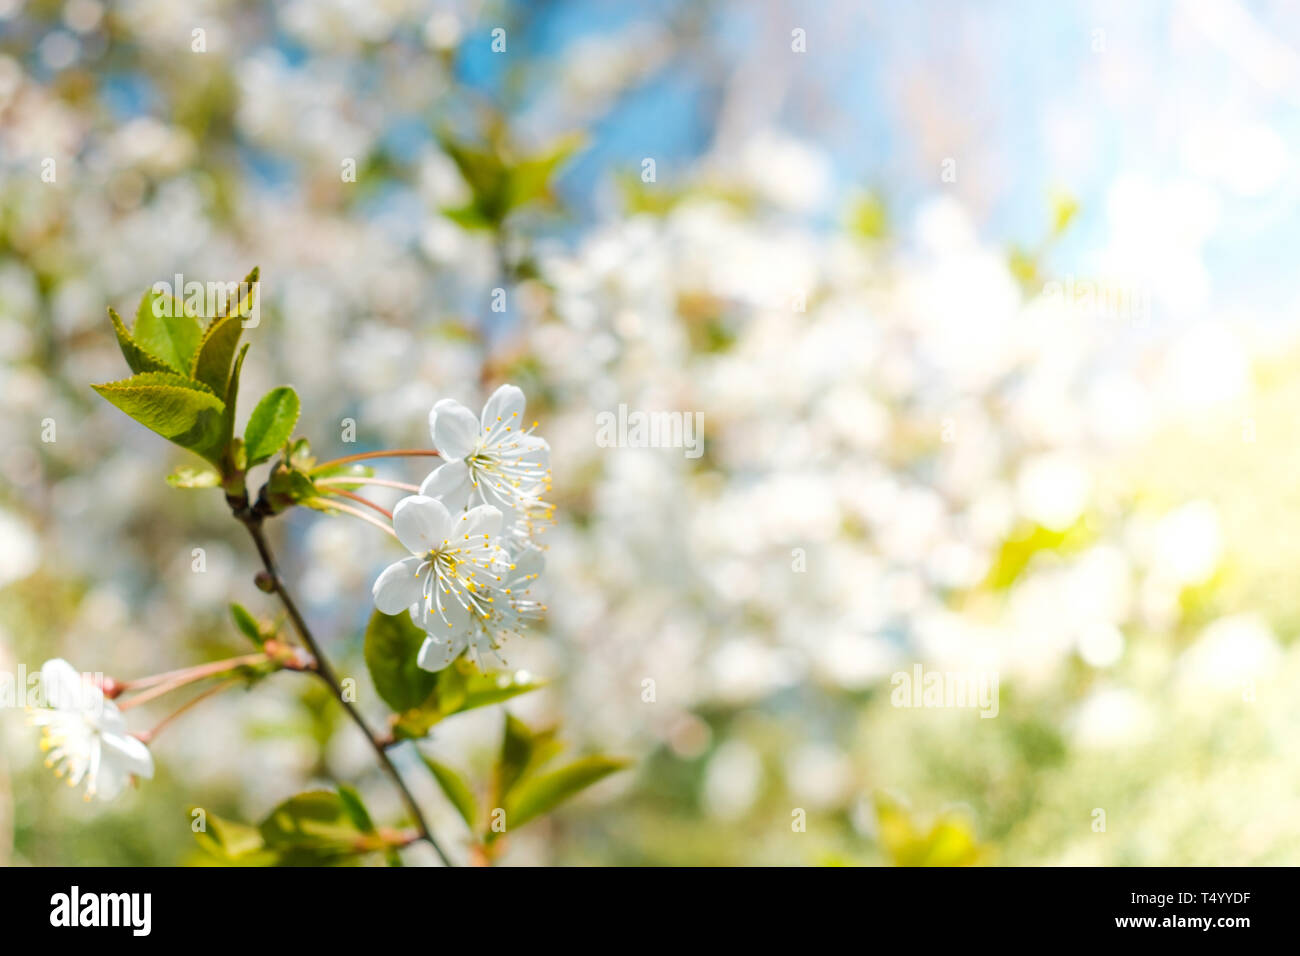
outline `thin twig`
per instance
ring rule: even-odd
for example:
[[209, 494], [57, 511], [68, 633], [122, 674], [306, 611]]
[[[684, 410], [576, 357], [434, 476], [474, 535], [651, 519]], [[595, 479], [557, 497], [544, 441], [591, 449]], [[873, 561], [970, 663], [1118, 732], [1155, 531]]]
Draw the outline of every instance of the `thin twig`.
[[246, 498], [231, 501], [235, 516], [247, 529], [254, 543], [273, 590], [281, 600], [299, 636], [316, 659], [315, 672], [328, 686], [356, 725], [362, 730], [385, 771], [395, 784], [408, 811], [414, 820], [421, 837], [429, 842], [443, 863], [450, 867], [452, 863], [432, 833], [418, 805], [402, 777], [383, 746], [369, 727], [364, 717], [351, 701], [347, 699], [341, 684], [296, 605], [279, 573], [263, 529], [264, 514], [259, 507], [250, 508]]

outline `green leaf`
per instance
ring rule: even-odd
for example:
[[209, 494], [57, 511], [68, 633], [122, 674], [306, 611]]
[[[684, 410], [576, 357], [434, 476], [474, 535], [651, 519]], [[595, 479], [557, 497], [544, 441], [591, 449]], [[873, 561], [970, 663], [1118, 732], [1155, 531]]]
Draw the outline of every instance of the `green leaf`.
[[429, 698], [438, 680], [438, 675], [419, 668], [417, 662], [418, 652], [426, 637], [425, 632], [414, 624], [406, 612], [388, 616], [376, 610], [371, 617], [365, 633], [364, 657], [372, 679], [380, 695], [393, 710], [400, 712], [415, 708]]
[[869, 240], [880, 240], [888, 234], [888, 215], [886, 207], [878, 194], [871, 192], [856, 198], [850, 206], [848, 216], [849, 231], [856, 237]]
[[[311, 453], [309, 441], [305, 438], [300, 437], [291, 444], [288, 457], [290, 466], [303, 471], [310, 471], [315, 462], [315, 458]], [[333, 470], [327, 470], [324, 474], [329, 474]]]
[[[497, 153], [457, 142], [447, 134], [440, 137], [440, 146], [453, 161], [474, 195], [473, 208], [477, 209], [477, 218], [488, 224], [495, 224], [506, 213], [505, 200], [507, 173]], [[468, 206], [463, 212], [470, 218]]]
[[374, 833], [376, 829], [371, 817], [358, 792], [351, 786], [341, 783], [338, 787], [338, 795], [349, 818], [356, 827], [363, 833]]
[[449, 133], [443, 132], [439, 137], [441, 147], [454, 163], [473, 193], [473, 201], [461, 207], [443, 209], [442, 213], [466, 229], [483, 229], [496, 227], [514, 210], [533, 202], [550, 198], [550, 184], [556, 169], [583, 144], [579, 135], [564, 136], [542, 152], [518, 159], [496, 130], [487, 149], [458, 141]]
[[472, 830], [475, 824], [476, 808], [473, 794], [463, 777], [447, 766], [421, 753], [421, 757], [444, 793], [465, 822]]
[[260, 856], [266, 848], [261, 834], [258, 828], [219, 817], [205, 811], [205, 830], [195, 833], [195, 839], [202, 848], [217, 858], [230, 862], [253, 862], [252, 858], [256, 855]]
[[258, 828], [266, 845], [274, 849], [328, 849], [349, 850], [355, 848], [362, 834], [353, 820], [343, 799], [337, 793], [329, 791], [309, 791], [295, 796], [276, 807]]
[[203, 386], [171, 373], [145, 372], [126, 380], [92, 386], [100, 395], [137, 421], [171, 441], [200, 455], [215, 464], [219, 462], [221, 449], [221, 427], [224, 403]]
[[202, 329], [196, 316], [185, 308], [184, 303], [168, 294], [163, 294], [151, 289], [145, 293], [138, 308], [132, 336], [138, 345], [152, 355], [162, 360], [178, 374], [188, 375], [194, 355], [202, 335]]
[[1054, 191], [1051, 197], [1052, 215], [1052, 225], [1051, 230], [1054, 237], [1059, 236], [1067, 230], [1079, 211], [1079, 202], [1071, 195], [1062, 191]]
[[521, 779], [530, 778], [543, 766], [560, 754], [564, 747], [558, 736], [558, 728], [551, 728], [546, 730], [533, 732], [533, 743], [531, 756], [521, 775]]
[[470, 662], [462, 657], [437, 674], [438, 681], [433, 694], [418, 707], [400, 713], [393, 727], [394, 733], [401, 738], [417, 739], [426, 735], [435, 724], [452, 715], [502, 702], [544, 686], [543, 682], [534, 680], [526, 672], [520, 671], [513, 674], [489, 672], [482, 673]]
[[220, 400], [218, 395], [202, 383], [189, 379], [182, 375], [169, 371], [164, 372], [149, 372], [137, 374], [129, 379], [107, 384], [114, 385], [134, 385], [141, 384], [174, 386]]
[[240, 286], [248, 290], [245, 297], [221, 315], [214, 317], [204, 332], [194, 356], [190, 370], [191, 377], [207, 385], [217, 394], [226, 394], [232, 361], [242, 332], [242, 321], [250, 314], [260, 271], [255, 267]]
[[234, 309], [230, 308], [230, 301], [225, 302], [225, 314], [233, 314], [242, 319], [251, 316], [260, 278], [260, 267], [254, 267], [243, 279], [239, 285], [233, 291], [244, 293], [243, 298], [234, 303]]
[[250, 612], [238, 603], [230, 603], [230, 612], [236, 627], [256, 645], [260, 647], [265, 643], [259, 624]]
[[570, 134], [560, 139], [543, 152], [523, 160], [509, 170], [506, 206], [512, 210], [535, 200], [548, 198], [550, 184], [555, 172], [582, 145], [583, 139], [579, 134]]
[[508, 828], [515, 829], [553, 809], [561, 803], [613, 773], [626, 767], [628, 761], [597, 755], [583, 758], [552, 772], [522, 781], [506, 803], [506, 820]]
[[115, 310], [109, 307], [108, 311], [120, 349], [133, 374], [153, 371], [160, 372], [171, 372], [172, 370], [163, 360], [149, 353], [136, 342]]
[[443, 215], [464, 229], [469, 230], [487, 230], [494, 227], [494, 223], [484, 214], [476, 203], [471, 203], [458, 207], [448, 207], [441, 210]]
[[217, 471], [209, 467], [193, 466], [180, 466], [166, 478], [167, 483], [175, 488], [198, 489], [216, 487], [220, 485], [221, 477]]
[[[234, 437], [234, 427], [239, 386], [243, 364], [249, 347], [246, 342], [240, 349], [235, 359], [225, 392], [225, 411], [222, 424], [223, 447], [229, 447]], [[246, 459], [239, 464], [239, 471], [245, 470], [248, 466]]]
[[392, 727], [394, 735], [399, 739], [418, 739], [427, 735], [430, 729], [443, 719], [444, 715], [440, 711], [435, 704], [426, 704], [416, 708], [409, 709], [396, 717]]
[[1008, 267], [1013, 277], [1025, 287], [1033, 287], [1040, 279], [1038, 259], [1035, 254], [1019, 246], [1013, 245], [1008, 251]]
[[1014, 528], [1009, 536], [1004, 540], [983, 584], [987, 588], [1004, 590], [1012, 586], [1040, 552], [1053, 552], [1061, 554], [1076, 553], [1091, 543], [1094, 536], [1090, 531], [1090, 523], [1081, 517], [1073, 526], [1061, 531], [1054, 530], [1035, 524], [1023, 524]]
[[288, 441], [299, 415], [300, 403], [296, 392], [289, 386], [281, 386], [271, 390], [263, 397], [254, 410], [245, 429], [244, 438], [250, 466], [267, 460]]
[[522, 775], [533, 754], [533, 735], [529, 728], [521, 721], [508, 713], [505, 716], [505, 723], [502, 748], [496, 771], [496, 802], [499, 806], [504, 803], [514, 785]]
[[968, 819], [958, 811], [949, 811], [933, 821], [930, 826], [918, 825], [902, 802], [885, 793], [877, 793], [875, 797], [878, 841], [895, 866], [969, 866], [979, 863], [985, 852], [978, 842]]
[[241, 319], [232, 314], [216, 319], [205, 332], [193, 361], [191, 376], [198, 381], [202, 382], [215, 392], [225, 393], [228, 381], [231, 365], [242, 329]]
[[438, 672], [434, 695], [426, 701], [424, 705], [434, 707], [442, 717], [460, 710], [467, 696], [468, 675], [473, 665], [466, 661], [464, 667], [451, 665]]
[[502, 702], [544, 686], [544, 682], [533, 680], [525, 671], [518, 671], [513, 674], [497, 673], [474, 673], [468, 677], [464, 696], [459, 705], [452, 713], [458, 713]]
[[331, 507], [328, 501], [320, 499], [320, 492], [307, 474], [295, 468], [280, 463], [272, 470], [267, 486], [267, 496], [274, 513], [278, 513], [296, 504], [302, 504], [324, 511], [330, 511]]

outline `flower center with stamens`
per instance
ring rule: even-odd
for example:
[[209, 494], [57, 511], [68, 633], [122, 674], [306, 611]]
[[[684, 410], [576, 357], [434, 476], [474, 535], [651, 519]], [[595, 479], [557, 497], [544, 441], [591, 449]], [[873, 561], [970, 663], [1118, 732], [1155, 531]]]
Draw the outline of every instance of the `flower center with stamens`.
[[455, 626], [448, 614], [449, 609], [457, 616], [466, 611], [470, 618], [486, 621], [493, 617], [493, 587], [501, 578], [491, 568], [500, 551], [487, 534], [466, 536], [454, 546], [449, 538], [425, 553], [416, 573], [422, 584], [422, 604], [440, 618], [450, 628]]
[[523, 511], [551, 507], [539, 498], [550, 486], [550, 471], [545, 465], [528, 459], [519, 449], [518, 437], [527, 435], [528, 431], [515, 432], [507, 426], [502, 432], [500, 425], [484, 434], [473, 452], [466, 456], [464, 460], [471, 482], [489, 502], [510, 510]]

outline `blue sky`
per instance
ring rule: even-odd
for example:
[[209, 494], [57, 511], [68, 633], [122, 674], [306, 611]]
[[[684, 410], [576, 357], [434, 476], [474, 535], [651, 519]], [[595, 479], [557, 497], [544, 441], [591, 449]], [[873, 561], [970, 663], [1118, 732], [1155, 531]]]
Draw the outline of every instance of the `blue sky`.
[[[568, 171], [565, 182], [577, 205], [590, 211], [591, 183], [609, 170], [630, 168], [645, 154], [683, 163], [708, 151], [714, 134], [720, 81], [745, 70], [760, 83], [772, 73], [783, 77], [767, 121], [823, 150], [832, 162], [837, 186], [869, 185], [881, 189], [900, 222], [923, 200], [950, 188], [972, 209], [982, 234], [992, 242], [1033, 244], [1046, 230], [1049, 191], [1063, 188], [1081, 202], [1081, 215], [1049, 261], [1059, 271], [1086, 271], [1091, 256], [1111, 239], [1110, 191], [1123, 176], [1159, 185], [1188, 177], [1204, 182], [1218, 204], [1218, 223], [1202, 247], [1211, 282], [1210, 308], [1239, 304], [1276, 314], [1292, 302], [1289, 255], [1296, 238], [1297, 187], [1289, 174], [1300, 143], [1300, 122], [1292, 89], [1270, 87], [1254, 74], [1252, 57], [1294, 55], [1300, 33], [1297, 12], [1273, 3], [1226, 5], [1235, 12], [1227, 27], [1208, 24], [1187, 3], [898, 3], [869, 5], [828, 2], [813, 4], [718, 4], [704, 29], [706, 57], [680, 57], [627, 95], [595, 126], [588, 151]], [[565, 0], [528, 7], [529, 15], [512, 40], [533, 55], [559, 60], [578, 37], [613, 34], [637, 21], [664, 22], [684, 11], [678, 2], [621, 3]], [[1268, 190], [1246, 196], [1205, 174], [1193, 143], [1201, 126], [1216, 149], [1221, 138], [1264, 129], [1283, 146], [1284, 170]], [[476, 42], [464, 63], [463, 76], [487, 88], [497, 88], [502, 61]], [[939, 182], [939, 161], [949, 155], [958, 161], [957, 186]], [[792, 54], [788, 36], [795, 25], [807, 31], [808, 53]], [[1217, 31], [1246, 38], [1226, 42]]]

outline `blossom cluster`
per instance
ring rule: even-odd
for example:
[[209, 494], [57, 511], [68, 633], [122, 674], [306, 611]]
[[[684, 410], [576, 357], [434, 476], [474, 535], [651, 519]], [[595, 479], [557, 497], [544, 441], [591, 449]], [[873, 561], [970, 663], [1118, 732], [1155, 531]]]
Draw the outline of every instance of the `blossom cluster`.
[[552, 508], [542, 497], [550, 487], [549, 445], [524, 425], [525, 396], [518, 387], [507, 384], [495, 390], [478, 417], [455, 400], [440, 400], [429, 413], [430, 433], [443, 463], [424, 480], [418, 494], [401, 499], [393, 510], [393, 530], [410, 555], [388, 566], [373, 584], [374, 605], [387, 615], [405, 612], [429, 635], [418, 655], [419, 667], [438, 672], [469, 649], [480, 664], [503, 663], [502, 643], [520, 632], [545, 609], [531, 595], [531, 586], [542, 570], [542, 554], [535, 538], [551, 520]]

